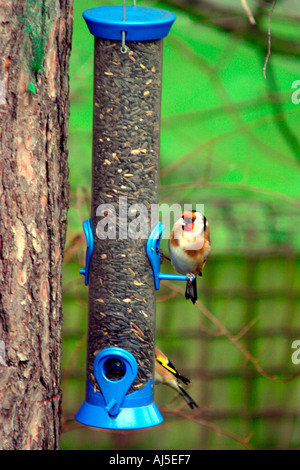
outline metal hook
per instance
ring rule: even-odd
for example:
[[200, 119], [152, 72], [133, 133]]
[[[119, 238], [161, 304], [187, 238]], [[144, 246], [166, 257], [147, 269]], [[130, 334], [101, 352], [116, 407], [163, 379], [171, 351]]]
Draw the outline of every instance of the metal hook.
[[[121, 51], [121, 53], [126, 53], [128, 50], [128, 48], [125, 43], [125, 38], [126, 32], [124, 31], [122, 31], [122, 44], [120, 49]], [[126, 0], [123, 0], [123, 16], [122, 20], [125, 21], [126, 21]]]
[[128, 48], [125, 43], [125, 31], [122, 31], [122, 45], [120, 49], [121, 51], [121, 53], [126, 53], [128, 50]]
[[[125, 38], [126, 32], [124, 31], [122, 31], [122, 44], [120, 49], [121, 51], [121, 53], [127, 53], [128, 49], [128, 48], [125, 43]], [[126, 21], [126, 0], [123, 0], [123, 16], [122, 20], [125, 21]], [[136, 7], [136, 0], [133, 0], [133, 7]]]

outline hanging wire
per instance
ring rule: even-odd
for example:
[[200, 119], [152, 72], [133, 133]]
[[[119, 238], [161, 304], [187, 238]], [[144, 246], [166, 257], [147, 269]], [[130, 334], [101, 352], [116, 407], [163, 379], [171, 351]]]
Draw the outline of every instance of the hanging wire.
[[[122, 53], [126, 53], [128, 49], [125, 43], [125, 31], [122, 31], [122, 42], [121, 49], [120, 49]], [[123, 21], [127, 20], [126, 19], [126, 0], [123, 0]], [[134, 1], [135, 3], [135, 0]]]

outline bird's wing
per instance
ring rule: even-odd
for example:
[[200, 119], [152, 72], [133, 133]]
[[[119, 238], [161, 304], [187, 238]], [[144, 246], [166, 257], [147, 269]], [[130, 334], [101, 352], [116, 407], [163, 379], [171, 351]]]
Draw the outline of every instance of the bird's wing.
[[179, 373], [175, 367], [169, 360], [167, 357], [156, 350], [156, 359], [160, 365], [173, 374], [176, 378], [180, 380], [184, 383], [186, 384], [190, 383], [190, 380]]

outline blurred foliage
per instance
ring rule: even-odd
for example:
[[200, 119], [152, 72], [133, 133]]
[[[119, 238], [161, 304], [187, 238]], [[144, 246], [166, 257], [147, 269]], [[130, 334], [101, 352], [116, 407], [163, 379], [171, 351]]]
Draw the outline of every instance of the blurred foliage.
[[[300, 267], [299, 262], [299, 167], [300, 161], [299, 106], [292, 102], [293, 82], [299, 78], [298, 59], [300, 51], [299, 26], [300, 7], [296, 1], [277, 0], [271, 23], [271, 52], [264, 79], [263, 70], [268, 48], [268, 20], [272, 2], [247, 0], [257, 24], [251, 25], [241, 3], [235, 0], [146, 2], [138, 1], [138, 5], [159, 7], [174, 10], [177, 19], [164, 43], [163, 70], [160, 175], [160, 203], [202, 203], [211, 228], [212, 254], [199, 285], [200, 301], [197, 309], [186, 303], [180, 291], [182, 285], [164, 283], [157, 295], [157, 340], [181, 371], [192, 379], [190, 393], [199, 403], [201, 412], [196, 423], [179, 414], [186, 411], [167, 388], [157, 387], [156, 402], [163, 407], [164, 423], [156, 428], [132, 433], [112, 433], [82, 428], [72, 420], [84, 397], [85, 353], [85, 336], [87, 317], [87, 290], [78, 274], [79, 268], [84, 265], [85, 248], [81, 224], [89, 216], [90, 206], [93, 84], [93, 40], [81, 16], [84, 9], [103, 4], [92, 0], [82, 2], [75, 0], [73, 42], [70, 67], [71, 105], [69, 138], [71, 198], [64, 268], [63, 414], [64, 418], [61, 448], [198, 449], [244, 449], [248, 436], [254, 448], [294, 448], [299, 446], [299, 380], [289, 380], [300, 368], [291, 363], [291, 342], [300, 337], [299, 306]], [[165, 262], [162, 269], [173, 271]]]

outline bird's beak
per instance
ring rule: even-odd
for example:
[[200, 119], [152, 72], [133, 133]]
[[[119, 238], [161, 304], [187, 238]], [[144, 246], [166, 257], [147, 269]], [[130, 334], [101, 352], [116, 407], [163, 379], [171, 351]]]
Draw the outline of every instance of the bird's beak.
[[193, 223], [192, 219], [185, 219], [184, 221], [183, 230], [189, 232], [187, 231], [192, 231], [193, 229]]

